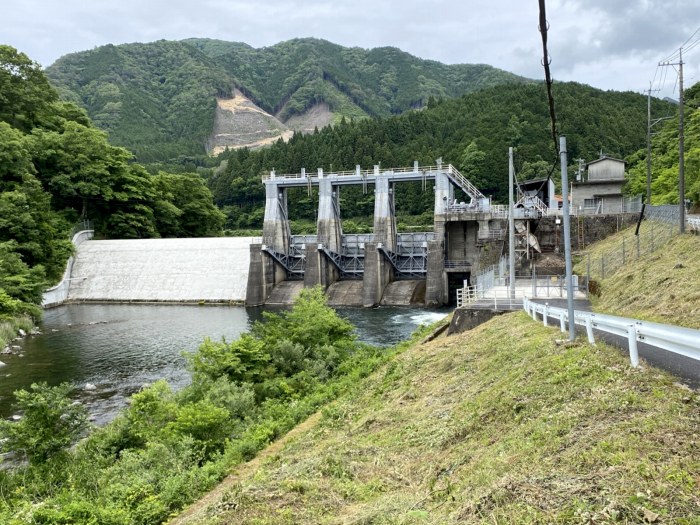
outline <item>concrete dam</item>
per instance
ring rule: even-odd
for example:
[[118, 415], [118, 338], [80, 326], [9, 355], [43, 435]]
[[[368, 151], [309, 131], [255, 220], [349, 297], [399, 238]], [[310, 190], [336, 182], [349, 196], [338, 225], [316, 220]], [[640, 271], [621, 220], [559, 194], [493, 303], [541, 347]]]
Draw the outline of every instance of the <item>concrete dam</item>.
[[[245, 302], [249, 263], [249, 245], [256, 239], [250, 238], [221, 237], [211, 238], [121, 240], [91, 240], [80, 243], [69, 271], [66, 301], [72, 302], [94, 301], [132, 302]], [[45, 297], [45, 304], [53, 304]]]
[[[403, 168], [362, 170], [358, 165], [354, 171], [327, 173], [320, 169], [315, 173], [277, 174], [273, 171], [262, 176], [266, 191], [266, 201], [262, 242], [251, 246], [246, 304], [255, 305], [287, 303], [301, 288], [320, 285], [327, 290], [330, 304], [372, 307], [380, 304], [437, 306], [450, 303], [456, 288], [461, 288], [474, 270], [492, 264], [499, 256], [506, 231], [508, 207], [495, 205], [451, 165], [444, 166], [439, 159], [436, 166], [420, 167], [416, 161], [412, 167]], [[395, 210], [395, 185], [408, 182], [421, 182], [424, 191], [434, 191], [434, 222], [432, 232], [397, 233]], [[340, 187], [361, 184], [365, 193], [372, 186], [375, 198], [373, 232], [365, 234], [343, 234], [340, 204]], [[288, 188], [318, 189], [317, 235], [292, 235], [288, 210]], [[518, 209], [520, 221], [539, 217], [538, 210], [531, 206]], [[457, 188], [462, 191], [468, 202], [459, 202], [455, 197]]]
[[[253, 306], [291, 303], [302, 288], [321, 285], [326, 291], [329, 304], [336, 306], [418, 305], [435, 306], [452, 303], [457, 292], [476, 270], [489, 266], [499, 259], [506, 233], [508, 211], [506, 206], [495, 205], [451, 165], [443, 166], [439, 160], [436, 166], [403, 168], [383, 170], [377, 165], [372, 170], [325, 173], [320, 169], [314, 174], [277, 175], [274, 171], [263, 176], [266, 198], [262, 238], [208, 238], [87, 241], [80, 243], [76, 254], [69, 263], [63, 283], [45, 294], [44, 305], [49, 306], [68, 301], [242, 303]], [[424, 191], [434, 191], [434, 222], [432, 231], [405, 233], [397, 232], [394, 197], [396, 183], [421, 182]], [[342, 230], [339, 193], [342, 186], [355, 184], [374, 191], [375, 200], [373, 233], [345, 234]], [[316, 235], [291, 235], [287, 204], [287, 190], [294, 187], [318, 188], [318, 220]], [[542, 216], [535, 206], [515, 209], [515, 217], [523, 223]], [[458, 188], [469, 202], [459, 202], [455, 197]]]

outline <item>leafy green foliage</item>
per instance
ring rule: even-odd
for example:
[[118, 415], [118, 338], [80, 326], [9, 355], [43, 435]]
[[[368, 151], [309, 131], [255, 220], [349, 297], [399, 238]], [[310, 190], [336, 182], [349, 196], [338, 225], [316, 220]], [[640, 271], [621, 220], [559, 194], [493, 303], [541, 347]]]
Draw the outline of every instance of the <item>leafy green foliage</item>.
[[189, 357], [190, 366], [195, 376], [202, 375], [212, 380], [225, 377], [233, 381], [244, 382], [255, 382], [261, 375], [271, 356], [265, 352], [263, 341], [248, 334], [243, 334], [240, 338], [232, 343], [214, 342], [208, 339], [200, 346], [197, 353]]
[[156, 195], [154, 206], [157, 229], [162, 237], [190, 237], [213, 236], [219, 235], [224, 224], [225, 216], [213, 203], [211, 193], [203, 179], [199, 176], [191, 173], [179, 174], [172, 174], [161, 172], [152, 178]]
[[7, 450], [25, 455], [32, 464], [39, 464], [45, 462], [71, 445], [85, 429], [87, 424], [87, 413], [84, 406], [72, 402], [68, 396], [72, 389], [71, 385], [63, 384], [56, 387], [50, 387], [45, 383], [31, 384], [30, 391], [22, 390], [15, 392], [17, 405], [22, 413], [22, 418], [17, 422], [0, 421], [0, 435], [5, 441], [3, 447]]
[[60, 279], [73, 248], [68, 236], [71, 225], [78, 217], [93, 220], [98, 234], [105, 237], [137, 238], [165, 236], [212, 236], [221, 234], [224, 217], [213, 204], [211, 193], [201, 177], [193, 173], [151, 175], [145, 168], [132, 162], [132, 153], [109, 144], [105, 133], [93, 127], [85, 112], [72, 103], [61, 102], [38, 65], [9, 46], [0, 46], [0, 318], [28, 314], [38, 320], [42, 289]]
[[[189, 359], [194, 381], [180, 392], [174, 392], [166, 382], [159, 381], [134, 394], [125, 412], [103, 428], [97, 429], [71, 449], [65, 449], [72, 440], [57, 440], [73, 417], [60, 415], [77, 408], [64, 398], [69, 388], [62, 385], [58, 403], [44, 402], [54, 408], [47, 417], [26, 417], [19, 423], [6, 422], [3, 428], [15, 436], [12, 447], [51, 445], [30, 463], [0, 470], [0, 522], [13, 525], [37, 523], [149, 525], [163, 522], [227, 474], [231, 466], [253, 456], [259, 450], [368, 374], [391, 353], [356, 344], [352, 326], [325, 305], [325, 298], [320, 289], [304, 291], [291, 310], [269, 316], [251, 332], [233, 343], [205, 341]], [[60, 390], [35, 387], [46, 397]]]
[[[0, 243], [0, 291], [8, 301], [12, 299], [19, 301], [14, 307], [7, 310], [0, 306], [0, 315], [12, 315], [24, 313], [35, 313], [30, 308], [18, 306], [22, 304], [38, 304], [41, 300], [41, 295], [46, 284], [44, 268], [40, 266], [29, 267], [22, 259], [21, 255], [17, 251], [17, 241], [7, 241]], [[38, 315], [34, 318], [38, 319]]]
[[30, 130], [41, 120], [42, 114], [58, 98], [56, 92], [52, 89], [39, 64], [32, 61], [25, 55], [6, 45], [0, 45], [0, 121], [9, 122], [12, 126], [25, 132]]
[[107, 45], [94, 50], [64, 56], [47, 69], [47, 74], [62, 96], [85, 107], [97, 126], [109, 132], [112, 141], [133, 151], [138, 159], [147, 163], [180, 156], [202, 154], [213, 125], [216, 97], [229, 97], [234, 86], [260, 106], [284, 121], [320, 103], [326, 103], [332, 112], [347, 118], [383, 117], [426, 106], [431, 97], [441, 98], [458, 96], [468, 92], [505, 82], [525, 82], [524, 78], [484, 65], [447, 65], [419, 59], [394, 48], [372, 49], [347, 48], [319, 39], [297, 39], [257, 50], [245, 44], [202, 39], [191, 39], [178, 42], [160, 41], [148, 44]]
[[184, 154], [201, 152], [211, 130], [216, 105], [215, 96], [229, 96], [234, 80], [208, 57], [191, 46], [180, 42], [159, 41], [151, 44], [107, 45], [91, 51], [64, 56], [47, 69], [47, 74], [64, 98], [85, 107], [97, 126], [108, 132], [114, 144], [128, 147], [141, 161], [152, 161]]
[[[665, 122], [661, 130], [652, 138], [652, 172], [651, 191], [653, 204], [678, 204], [680, 195], [678, 190], [680, 157], [679, 159], [678, 116]], [[686, 105], [684, 129], [685, 168], [684, 173], [685, 179], [686, 197], [694, 203], [700, 203], [700, 83], [697, 83], [685, 92]], [[646, 194], [646, 150], [640, 150], [630, 157], [630, 192], [637, 194]], [[676, 107], [671, 115], [677, 115], [678, 111]]]

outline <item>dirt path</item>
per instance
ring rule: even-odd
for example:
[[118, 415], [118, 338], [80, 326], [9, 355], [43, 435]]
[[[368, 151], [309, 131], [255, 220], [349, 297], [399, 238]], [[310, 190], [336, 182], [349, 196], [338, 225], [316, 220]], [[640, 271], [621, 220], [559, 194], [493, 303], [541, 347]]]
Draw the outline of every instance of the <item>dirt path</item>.
[[305, 432], [317, 424], [321, 416], [321, 412], [319, 411], [297, 426], [280, 439], [274, 442], [264, 449], [252, 460], [234, 467], [235, 471], [228, 476], [213, 489], [186, 509], [179, 515], [170, 521], [167, 525], [186, 525], [196, 523], [202, 523], [206, 516], [207, 510], [220, 501], [223, 494], [230, 488], [244, 479], [253, 475], [267, 458], [279, 453], [284, 446], [292, 439]]

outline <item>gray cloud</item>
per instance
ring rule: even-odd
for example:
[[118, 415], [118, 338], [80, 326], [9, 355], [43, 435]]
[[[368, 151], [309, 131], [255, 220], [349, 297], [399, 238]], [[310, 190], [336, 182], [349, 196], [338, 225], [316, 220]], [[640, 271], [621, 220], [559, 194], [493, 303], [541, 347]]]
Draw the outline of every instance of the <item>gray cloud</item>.
[[[448, 63], [487, 63], [528, 77], [543, 78], [537, 2], [508, 0], [405, 0], [401, 3], [387, 0], [149, 0], [94, 1], [72, 0], [6, 0], [0, 25], [0, 42], [13, 45], [44, 65], [48, 65], [61, 55], [110, 43], [206, 37], [245, 42], [256, 47], [268, 46], [290, 38], [313, 36], [348, 46], [371, 47], [394, 46], [420, 57]], [[642, 89], [653, 76], [659, 60], [672, 52], [700, 26], [700, 4], [695, 0], [548, 0], [547, 5], [550, 51], [555, 78], [589, 83], [605, 89]], [[698, 72], [689, 59], [689, 79]]]

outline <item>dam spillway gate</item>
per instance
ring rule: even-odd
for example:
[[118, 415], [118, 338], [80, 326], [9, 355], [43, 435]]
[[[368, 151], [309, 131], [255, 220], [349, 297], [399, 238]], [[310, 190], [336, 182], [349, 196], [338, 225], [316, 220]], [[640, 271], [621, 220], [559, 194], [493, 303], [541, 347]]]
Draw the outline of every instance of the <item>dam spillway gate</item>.
[[[416, 162], [409, 168], [380, 169], [378, 164], [371, 170], [362, 170], [359, 165], [352, 171], [325, 173], [319, 168], [316, 173], [277, 174], [273, 171], [263, 176], [266, 198], [262, 243], [251, 245], [249, 277], [246, 303], [250, 305], [265, 304], [275, 288], [285, 283], [302, 282], [304, 286], [322, 285], [326, 289], [337, 283], [362, 281], [352, 286], [354, 297], [348, 299], [348, 304], [371, 306], [379, 304], [392, 283], [403, 282], [401, 293], [419, 297], [419, 302], [429, 306], [447, 304], [451, 279], [467, 277], [475, 267], [483, 263], [482, 254], [505, 237], [507, 207], [492, 204], [476, 187], [451, 165], [421, 166]], [[396, 183], [421, 181], [425, 191], [428, 181], [434, 183], [434, 223], [432, 232], [397, 233], [394, 199]], [[338, 187], [347, 185], [362, 185], [365, 190], [373, 184], [375, 194], [373, 232], [362, 234], [343, 234]], [[292, 235], [288, 216], [287, 189], [296, 187], [318, 188], [318, 214], [316, 235]], [[467, 196], [468, 202], [457, 202], [454, 195], [457, 187]]]

